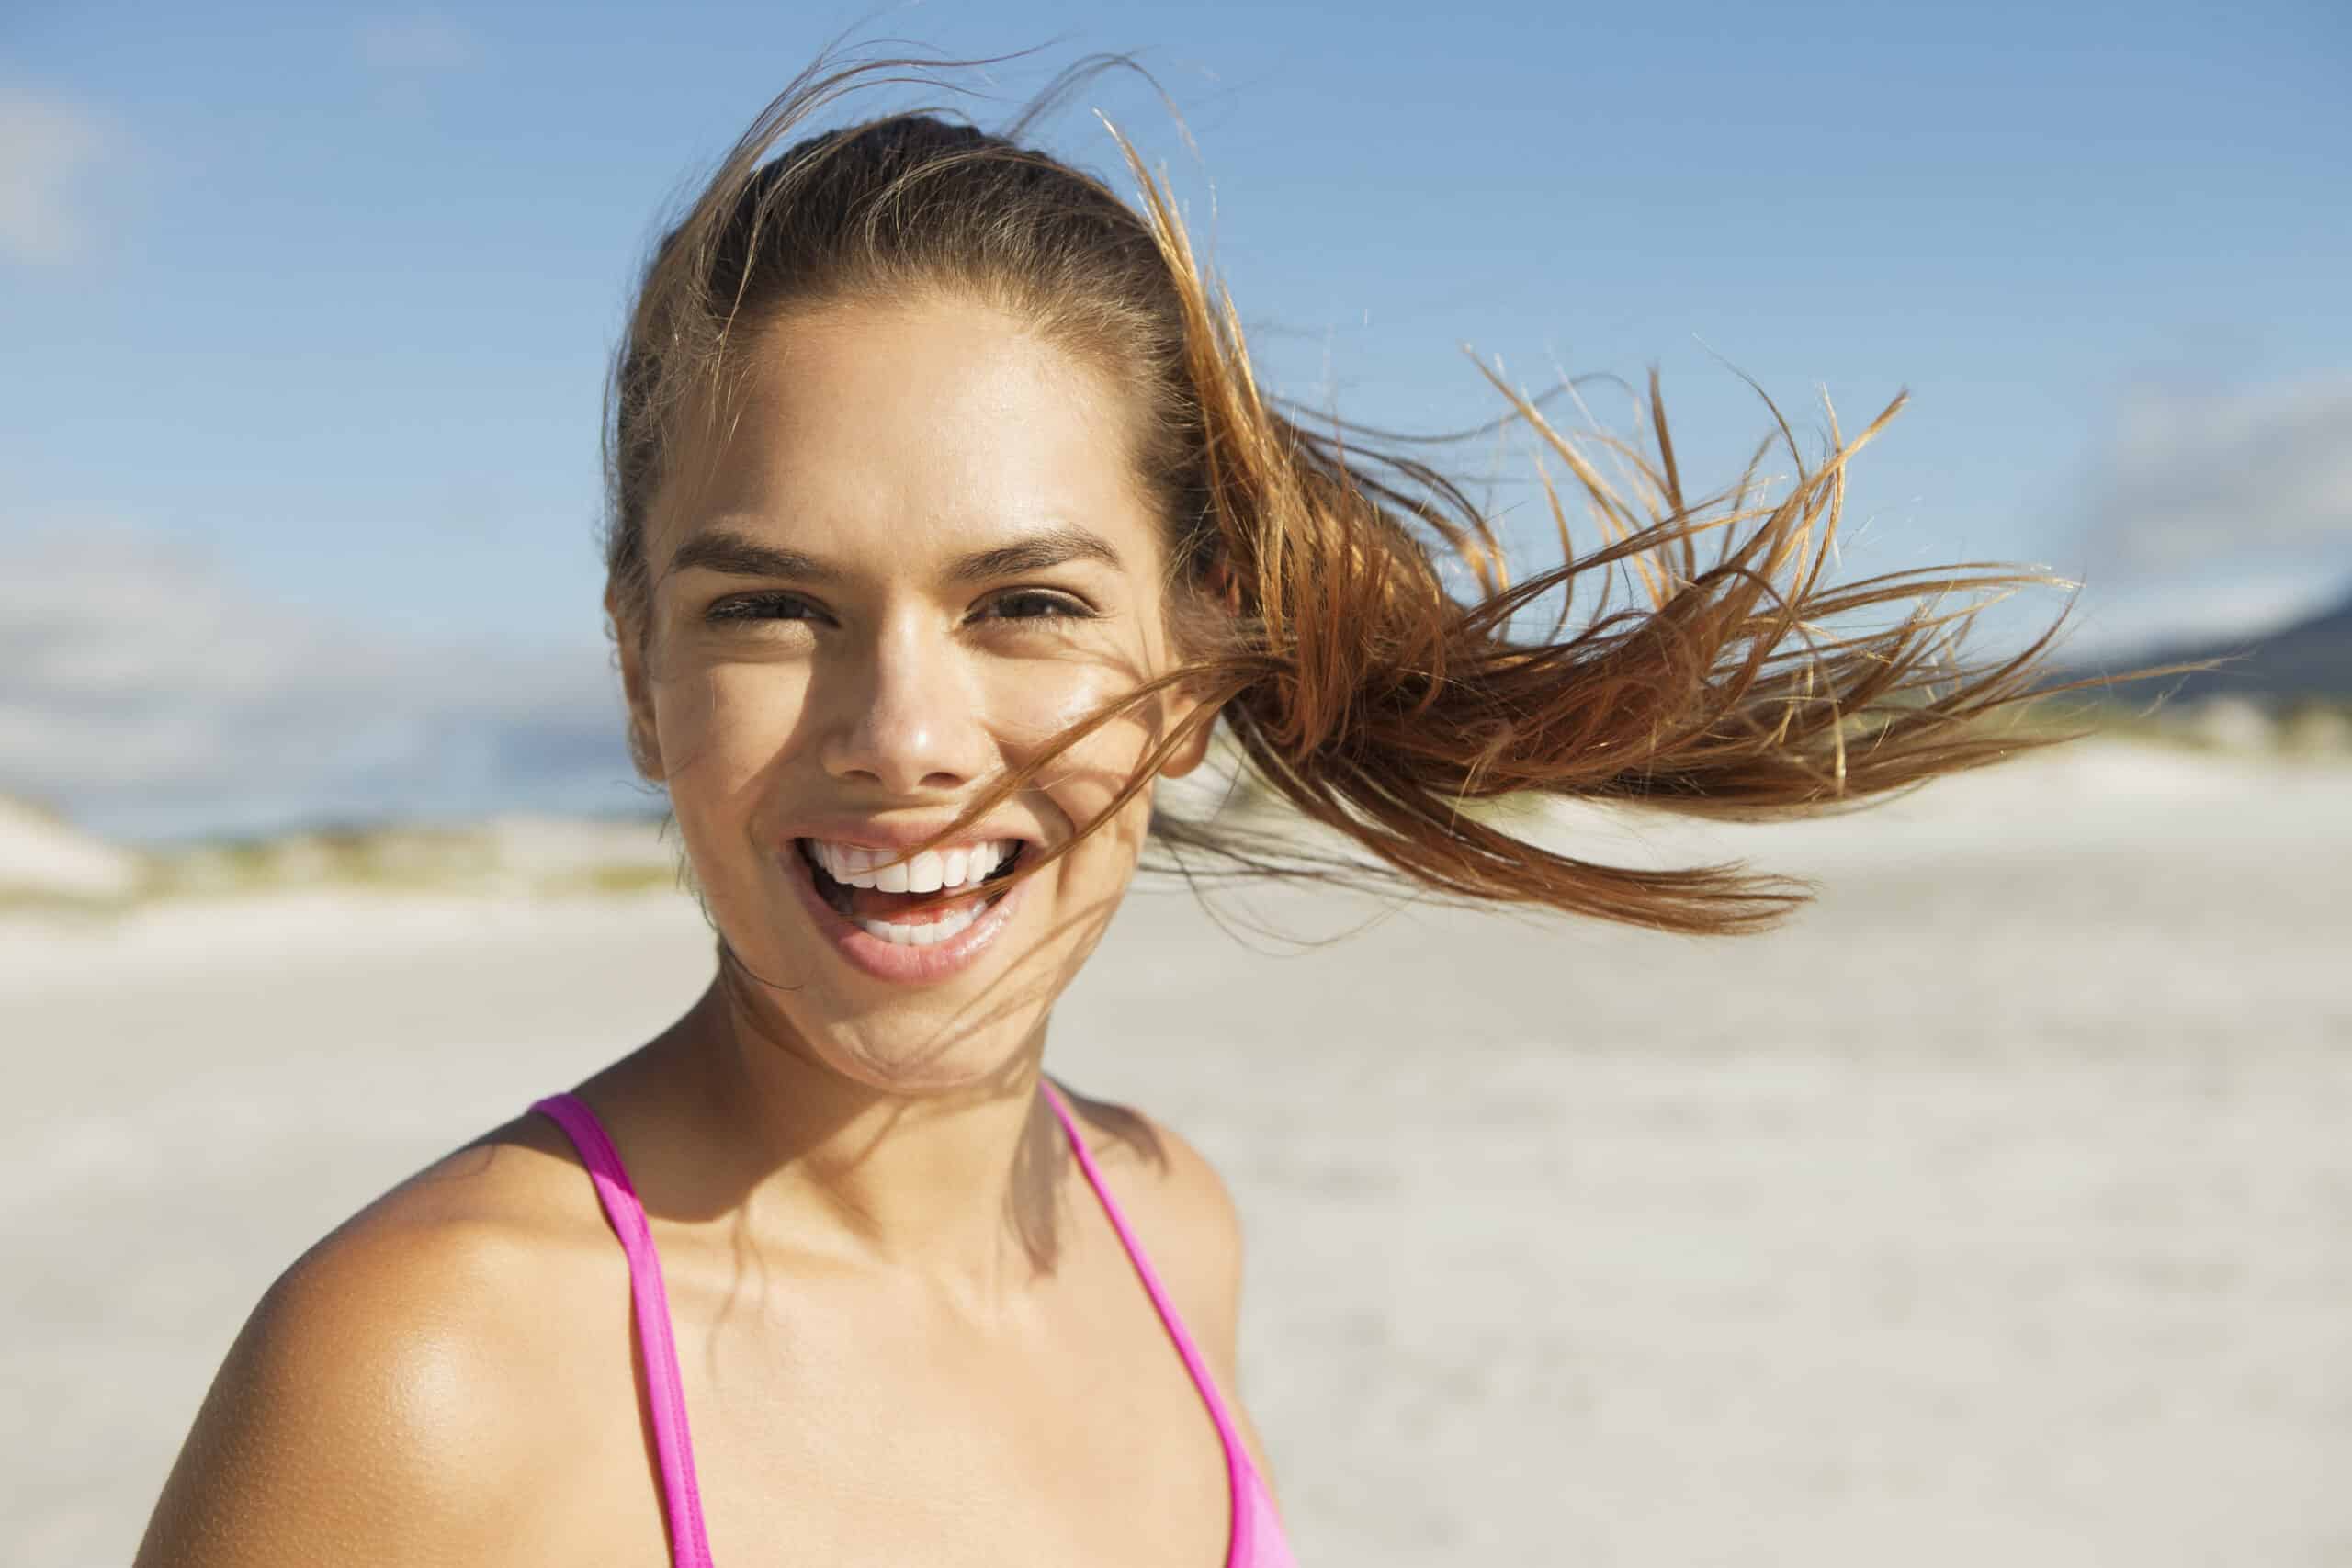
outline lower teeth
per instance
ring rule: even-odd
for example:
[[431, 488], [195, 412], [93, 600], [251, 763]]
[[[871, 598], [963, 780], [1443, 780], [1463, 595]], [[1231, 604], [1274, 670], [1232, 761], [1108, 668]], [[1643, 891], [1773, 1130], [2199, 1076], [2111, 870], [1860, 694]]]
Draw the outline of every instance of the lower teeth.
[[872, 936], [900, 946], [930, 946], [957, 935], [968, 928], [995, 903], [998, 896], [993, 895], [968, 907], [950, 911], [934, 921], [920, 924], [906, 924], [860, 918], [854, 922]]

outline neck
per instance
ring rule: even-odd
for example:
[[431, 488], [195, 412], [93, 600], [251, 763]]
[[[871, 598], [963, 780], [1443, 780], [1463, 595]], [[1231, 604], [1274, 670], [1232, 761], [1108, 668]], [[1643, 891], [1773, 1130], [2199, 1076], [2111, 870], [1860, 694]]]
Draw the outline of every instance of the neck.
[[937, 1294], [953, 1310], [984, 1319], [998, 1316], [1054, 1265], [1061, 1232], [1057, 1200], [1069, 1159], [1065, 1134], [1039, 1086], [1044, 1024], [1003, 1055], [1001, 1066], [957, 1087], [901, 1093], [853, 1079], [815, 1057], [799, 1040], [778, 1038], [720, 978], [657, 1045], [653, 1072], [673, 1090], [659, 1097], [679, 1122], [665, 1145], [687, 1152], [673, 1173], [684, 1217], [729, 1215], [756, 1247], [883, 1277]]

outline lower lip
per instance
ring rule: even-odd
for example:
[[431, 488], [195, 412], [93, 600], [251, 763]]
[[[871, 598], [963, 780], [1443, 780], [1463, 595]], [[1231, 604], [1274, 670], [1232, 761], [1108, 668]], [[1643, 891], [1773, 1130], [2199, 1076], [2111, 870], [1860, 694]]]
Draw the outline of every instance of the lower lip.
[[787, 844], [784, 852], [803, 904], [820, 931], [849, 964], [878, 979], [918, 985], [945, 978], [971, 966], [1001, 933], [1023, 895], [1022, 886], [1000, 893], [980, 918], [956, 936], [928, 947], [902, 946], [871, 934], [835, 909], [815, 886], [813, 873], [797, 841]]

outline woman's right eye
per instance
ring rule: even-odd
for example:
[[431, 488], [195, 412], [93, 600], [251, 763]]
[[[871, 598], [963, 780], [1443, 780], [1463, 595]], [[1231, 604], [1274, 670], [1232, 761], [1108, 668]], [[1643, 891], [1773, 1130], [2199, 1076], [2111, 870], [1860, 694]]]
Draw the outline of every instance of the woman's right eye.
[[797, 595], [774, 592], [738, 596], [715, 602], [706, 613], [706, 619], [712, 622], [747, 621], [808, 618], [790, 613], [795, 610], [815, 612], [815, 606]]

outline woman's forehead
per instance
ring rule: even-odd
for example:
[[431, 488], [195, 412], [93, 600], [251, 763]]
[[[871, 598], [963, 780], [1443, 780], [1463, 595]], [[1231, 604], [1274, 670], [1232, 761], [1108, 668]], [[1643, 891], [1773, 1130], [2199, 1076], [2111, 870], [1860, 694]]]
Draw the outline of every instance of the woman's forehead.
[[679, 452], [666, 546], [673, 554], [718, 526], [809, 553], [884, 546], [944, 557], [1005, 546], [1042, 528], [1072, 524], [1106, 540], [1113, 555], [1143, 566], [1153, 523], [1132, 461], [1122, 397], [1107, 378], [999, 311], [956, 302], [883, 307], [835, 306], [805, 321], [791, 318], [763, 332], [729, 393], [691, 424]]
[[844, 303], [796, 311], [763, 326], [748, 345], [735, 395], [747, 419], [757, 418], [763, 450], [788, 457], [854, 454], [914, 446], [962, 464], [992, 454], [1032, 457], [1031, 447], [1078, 446], [1106, 462], [1117, 455], [1102, 449], [1126, 412], [1127, 392], [1103, 367], [1055, 344], [1023, 320], [989, 306], [953, 297], [922, 297], [893, 304]]

